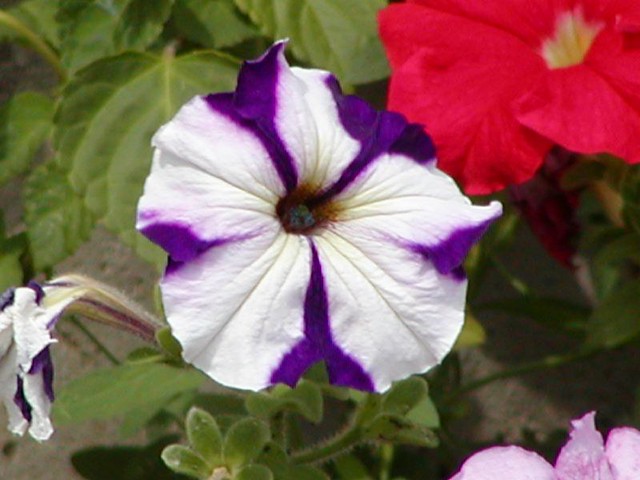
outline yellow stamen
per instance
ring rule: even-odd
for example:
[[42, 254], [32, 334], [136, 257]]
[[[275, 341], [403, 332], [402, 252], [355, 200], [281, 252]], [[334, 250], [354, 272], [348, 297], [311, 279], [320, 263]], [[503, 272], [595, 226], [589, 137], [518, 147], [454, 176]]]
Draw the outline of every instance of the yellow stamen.
[[601, 23], [589, 22], [585, 19], [582, 11], [579, 7], [572, 11], [563, 13], [557, 18], [554, 36], [545, 40], [542, 45], [542, 49], [541, 53], [547, 64], [552, 69], [565, 68], [582, 63], [596, 37], [604, 25]]

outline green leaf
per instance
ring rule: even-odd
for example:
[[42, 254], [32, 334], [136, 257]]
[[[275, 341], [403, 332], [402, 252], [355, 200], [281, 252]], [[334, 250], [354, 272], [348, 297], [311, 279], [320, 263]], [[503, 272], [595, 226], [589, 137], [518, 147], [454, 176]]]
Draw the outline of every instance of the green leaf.
[[36, 167], [27, 179], [24, 189], [25, 215], [25, 221], [27, 225], [27, 234], [31, 247], [34, 263], [37, 270], [41, 270], [54, 265], [73, 253], [78, 247], [88, 239], [94, 225], [93, 217], [84, 204], [81, 197], [76, 194], [71, 188], [66, 173], [53, 162], [47, 162]]
[[160, 329], [156, 333], [156, 340], [163, 350], [171, 356], [177, 359], [182, 359], [182, 348], [180, 344], [177, 339], [173, 336], [170, 327], [165, 327]]
[[369, 473], [365, 466], [358, 458], [353, 455], [344, 455], [336, 459], [334, 463], [341, 480], [373, 480], [373, 477]]
[[264, 448], [258, 459], [258, 463], [265, 464], [272, 472], [277, 480], [329, 480], [325, 473], [316, 468], [306, 465], [292, 465], [289, 458], [280, 445], [270, 441]]
[[387, 5], [385, 0], [235, 0], [237, 6], [251, 17], [265, 35], [273, 39], [291, 38], [290, 49], [298, 58], [315, 66], [329, 70], [338, 76], [340, 80], [349, 84], [361, 84], [381, 79], [389, 75], [387, 61], [379, 39], [376, 20], [378, 11]]
[[189, 411], [186, 421], [186, 430], [190, 445], [211, 467], [222, 465], [222, 449], [223, 439], [218, 425], [213, 417], [205, 411], [195, 407]]
[[284, 385], [278, 385], [271, 390], [273, 391], [266, 393], [255, 393], [248, 396], [246, 402], [247, 411], [253, 415], [264, 418], [270, 418], [279, 413], [288, 410], [300, 414], [310, 421], [316, 423], [320, 422], [323, 416], [323, 399], [321, 390], [315, 383], [302, 379], [294, 389]]
[[420, 446], [432, 448], [438, 446], [438, 438], [431, 429], [414, 423], [398, 415], [385, 414], [381, 414], [374, 419], [366, 428], [366, 435], [373, 440], [381, 440], [396, 443]]
[[431, 429], [435, 429], [440, 427], [440, 420], [438, 412], [430, 397], [427, 396], [419, 401], [405, 416], [405, 419], [414, 424]]
[[486, 339], [486, 334], [482, 325], [472, 313], [466, 312], [465, 319], [463, 327], [454, 346], [454, 350], [457, 350], [482, 345]]
[[251, 465], [242, 468], [234, 477], [234, 480], [273, 480], [273, 475], [271, 471], [266, 467], [261, 465]]
[[151, 2], [148, 0], [129, 0], [116, 24], [113, 36], [115, 49], [117, 51], [121, 51], [125, 49], [137, 49], [141, 50], [146, 48], [156, 40], [162, 31], [165, 23], [170, 15], [174, 0], [154, 0]]
[[68, 424], [93, 419], [105, 419], [124, 414], [134, 409], [149, 405], [150, 407], [164, 399], [168, 400], [181, 392], [198, 388], [205, 379], [202, 374], [194, 370], [180, 369], [162, 364], [125, 364], [111, 368], [95, 371], [66, 385], [59, 394], [54, 405], [54, 414], [58, 424]]
[[203, 480], [209, 478], [213, 470], [199, 455], [187, 447], [175, 444], [167, 447], [162, 451], [161, 457], [165, 464], [172, 470], [178, 473], [186, 475]]
[[232, 46], [259, 35], [257, 28], [245, 21], [234, 6], [233, 0], [176, 0], [172, 19], [177, 30], [186, 38], [205, 47], [220, 48]]
[[640, 335], [640, 288], [640, 281], [636, 280], [626, 283], [618, 289], [613, 291], [595, 310], [588, 324], [586, 347], [612, 348], [628, 342], [636, 338]]
[[100, 58], [116, 53], [113, 38], [115, 30], [124, 9], [130, 0], [62, 0], [56, 18], [60, 27], [61, 51], [61, 62], [69, 70], [74, 72]]
[[[59, 38], [57, 25], [55, 18], [58, 6], [58, 1], [54, 0], [27, 0], [21, 2], [16, 6], [7, 10], [7, 13], [11, 15], [21, 22], [37, 35], [56, 48], [59, 46]], [[5, 40], [15, 40], [19, 38], [16, 31], [0, 24], [0, 41]]]
[[225, 462], [227, 466], [234, 470], [244, 465], [251, 463], [260, 453], [264, 447], [270, 440], [270, 434], [268, 426], [258, 419], [245, 418], [231, 426], [226, 436], [223, 447]]
[[23, 284], [23, 272], [20, 259], [26, 248], [26, 240], [23, 234], [15, 236], [9, 238], [5, 237], [5, 233], [4, 222], [2, 217], [2, 213], [0, 210], [0, 293], [11, 287]]
[[94, 447], [75, 452], [70, 459], [75, 470], [84, 478], [88, 480], [177, 480], [183, 477], [175, 475], [165, 467], [160, 457], [163, 448], [169, 443], [176, 440], [175, 436], [161, 438], [148, 446], [138, 447], [121, 446], [111, 447]]
[[170, 55], [159, 56], [137, 53], [128, 53], [98, 61], [80, 72], [64, 91], [62, 101], [56, 115], [56, 145], [58, 152], [58, 160], [64, 169], [69, 171], [74, 190], [83, 197], [89, 210], [109, 228], [116, 232], [144, 258], [158, 265], [164, 264], [164, 254], [135, 231], [136, 206], [149, 170], [152, 155], [150, 140], [154, 132], [175, 113], [179, 106], [195, 95], [216, 91], [234, 89], [237, 65], [210, 52], [198, 52], [176, 58]]
[[24, 92], [14, 96], [0, 107], [0, 186], [14, 176], [26, 172], [31, 165], [36, 154], [44, 142], [51, 135], [53, 121], [53, 101], [47, 96], [34, 92]]
[[382, 411], [388, 413], [399, 415], [405, 415], [424, 398], [428, 397], [428, 389], [427, 382], [423, 379], [417, 376], [413, 376], [395, 383], [389, 391], [384, 396], [382, 403]]

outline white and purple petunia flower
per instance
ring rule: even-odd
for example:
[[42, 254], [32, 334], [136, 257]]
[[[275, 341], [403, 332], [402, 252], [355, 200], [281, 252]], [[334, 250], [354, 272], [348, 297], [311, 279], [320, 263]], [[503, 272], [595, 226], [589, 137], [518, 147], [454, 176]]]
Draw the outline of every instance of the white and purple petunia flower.
[[289, 67], [284, 56], [285, 42], [276, 43], [260, 59], [243, 64], [235, 91], [193, 98], [153, 137], [154, 160], [138, 210], [138, 229], [169, 253], [169, 263], [161, 285], [166, 314], [186, 359], [224, 385], [257, 390], [279, 382], [293, 385], [313, 363], [323, 360], [333, 384], [384, 392], [393, 381], [426, 370], [438, 363], [452, 346], [463, 324], [466, 284], [461, 265], [469, 249], [501, 213], [500, 203], [474, 207], [450, 178], [437, 169], [433, 144], [420, 126], [408, 123], [400, 114], [376, 110], [357, 97], [343, 95], [335, 78], [326, 71]]
[[0, 395], [8, 412], [9, 428], [13, 433], [21, 435], [28, 430], [31, 436], [40, 441], [48, 439], [53, 431], [49, 415], [54, 396], [53, 391], [53, 366], [48, 346], [55, 342], [51, 335], [51, 330], [62, 311], [72, 299], [45, 306], [43, 302], [47, 291], [33, 282], [27, 286], [8, 290], [0, 298]]
[[489, 448], [475, 454], [464, 463], [460, 471], [450, 480], [640, 480], [640, 431], [629, 427], [616, 428], [610, 432], [605, 445], [602, 435], [595, 429], [595, 412], [591, 412], [572, 422], [571, 438], [561, 450], [554, 467], [536, 453], [514, 446]]

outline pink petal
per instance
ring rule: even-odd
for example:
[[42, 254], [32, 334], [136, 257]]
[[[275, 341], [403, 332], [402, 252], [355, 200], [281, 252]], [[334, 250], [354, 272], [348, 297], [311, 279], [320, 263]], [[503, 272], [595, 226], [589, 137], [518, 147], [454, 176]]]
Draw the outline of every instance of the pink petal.
[[571, 438], [561, 451], [555, 465], [557, 480], [613, 480], [604, 451], [603, 439], [601, 434], [595, 429], [595, 412], [589, 412], [580, 419], [572, 421], [572, 427]]
[[640, 431], [629, 427], [615, 429], [611, 431], [606, 442], [605, 453], [610, 465], [615, 480], [636, 480], [640, 478]]
[[475, 454], [466, 461], [459, 472], [449, 480], [554, 480], [553, 468], [541, 457], [535, 453], [516, 446], [495, 447], [484, 450]]

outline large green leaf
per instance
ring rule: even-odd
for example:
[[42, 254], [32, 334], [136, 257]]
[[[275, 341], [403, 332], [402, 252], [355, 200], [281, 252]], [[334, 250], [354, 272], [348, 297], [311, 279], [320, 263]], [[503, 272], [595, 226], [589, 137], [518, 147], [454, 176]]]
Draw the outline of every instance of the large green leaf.
[[[7, 13], [15, 18], [37, 35], [55, 47], [59, 46], [58, 28], [55, 20], [55, 16], [58, 6], [58, 0], [27, 0], [20, 3], [16, 6], [7, 10]], [[19, 32], [0, 21], [0, 41], [5, 40], [14, 40], [20, 37]]]
[[190, 40], [206, 47], [221, 48], [231, 46], [258, 35], [257, 29], [243, 18], [234, 5], [233, 0], [176, 0], [174, 11], [172, 16], [174, 24], [181, 35]]
[[120, 18], [129, 0], [61, 0], [60, 8], [56, 16], [59, 27], [59, 32], [61, 43], [61, 59], [64, 66], [71, 71], [75, 71], [93, 61], [116, 52], [113, 37]]
[[27, 233], [36, 269], [40, 270], [54, 265], [74, 252], [89, 237], [94, 225], [93, 217], [84, 204], [81, 198], [70, 188], [67, 176], [54, 162], [48, 162], [37, 166], [27, 179], [24, 190], [25, 206], [25, 221], [27, 225]]
[[15, 286], [20, 286], [23, 282], [23, 272], [20, 260], [21, 255], [25, 252], [26, 240], [23, 234], [8, 238], [5, 235], [4, 220], [0, 211], [0, 294], [10, 287]]
[[387, 61], [378, 36], [376, 16], [378, 11], [386, 5], [386, 0], [234, 0], [239, 8], [248, 14], [266, 35], [274, 39], [291, 38], [290, 49], [297, 57], [316, 66], [332, 71], [343, 81], [350, 84], [368, 83], [385, 77], [389, 74]]
[[94, 419], [105, 419], [124, 414], [142, 406], [156, 403], [164, 399], [168, 400], [182, 392], [198, 388], [204, 380], [204, 376], [197, 371], [178, 368], [156, 363], [157, 364], [126, 364], [111, 368], [95, 371], [68, 384], [60, 392], [54, 406], [54, 413], [57, 423], [71, 423]]
[[24, 173], [29, 167], [39, 149], [50, 134], [52, 129], [53, 109], [53, 101], [44, 95], [33, 92], [24, 92], [14, 96], [0, 107], [0, 186], [15, 175]]
[[56, 117], [56, 133], [55, 137], [59, 163], [69, 174], [72, 187], [84, 199], [89, 210], [109, 228], [118, 233], [125, 242], [133, 246], [143, 258], [157, 263], [162, 256], [159, 250], [134, 231], [136, 205], [149, 169], [152, 154], [150, 140], [154, 132], [175, 113], [179, 106], [196, 94], [233, 89], [238, 66], [210, 52], [202, 51], [179, 57], [168, 55], [159, 56], [139, 53], [128, 53], [98, 61], [81, 71], [65, 90]]
[[115, 28], [113, 36], [116, 51], [120, 51], [126, 49], [143, 49], [149, 46], [161, 33], [164, 25], [170, 15], [174, 0], [154, 0], [151, 2], [148, 0], [129, 0]]
[[618, 289], [612, 292], [595, 310], [587, 326], [587, 347], [613, 348], [640, 337], [640, 281], [636, 280], [628, 282]]

